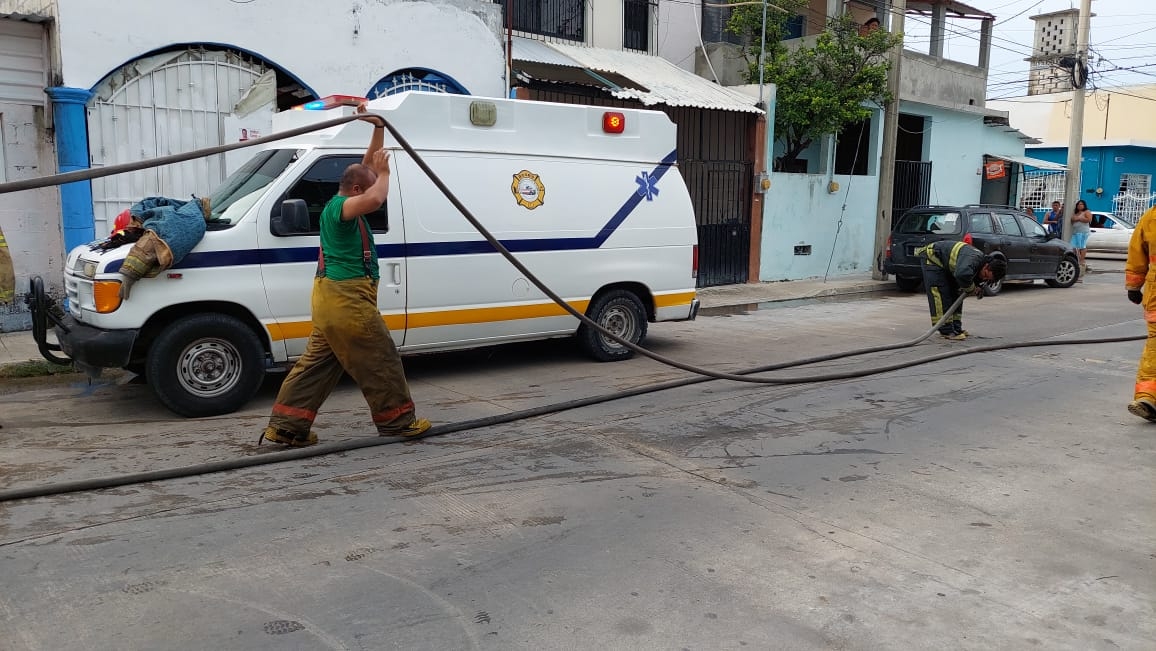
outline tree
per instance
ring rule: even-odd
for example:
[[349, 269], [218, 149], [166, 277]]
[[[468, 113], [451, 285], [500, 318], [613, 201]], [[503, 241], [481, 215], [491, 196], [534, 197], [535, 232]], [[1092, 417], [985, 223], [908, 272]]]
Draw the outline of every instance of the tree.
[[[862, 34], [851, 16], [846, 14], [830, 19], [812, 46], [787, 47], [782, 42], [787, 22], [781, 11], [777, 20], [772, 22], [768, 13], [767, 39], [763, 80], [777, 86], [774, 126], [777, 139], [783, 144], [784, 154], [775, 163], [775, 170], [791, 169], [799, 156], [817, 139], [830, 134], [838, 135], [847, 125], [859, 123], [871, 116], [870, 103], [880, 107], [891, 99], [887, 89], [888, 51], [902, 42], [902, 36], [879, 29]], [[728, 24], [727, 31], [748, 37], [744, 55], [749, 65], [746, 75], [749, 83], [759, 82], [759, 36], [762, 29], [762, 12], [759, 6], [735, 7]], [[790, 11], [793, 5], [782, 7]]]

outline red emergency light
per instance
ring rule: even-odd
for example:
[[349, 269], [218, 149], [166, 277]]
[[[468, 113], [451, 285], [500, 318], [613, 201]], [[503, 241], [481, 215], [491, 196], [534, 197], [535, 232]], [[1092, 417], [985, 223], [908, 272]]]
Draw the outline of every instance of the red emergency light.
[[614, 134], [620, 134], [624, 132], [625, 124], [625, 117], [623, 113], [619, 112], [607, 112], [603, 113], [602, 126], [604, 132]]
[[294, 107], [294, 110], [326, 110], [341, 106], [356, 106], [361, 103], [368, 101], [367, 98], [347, 95], [331, 95]]

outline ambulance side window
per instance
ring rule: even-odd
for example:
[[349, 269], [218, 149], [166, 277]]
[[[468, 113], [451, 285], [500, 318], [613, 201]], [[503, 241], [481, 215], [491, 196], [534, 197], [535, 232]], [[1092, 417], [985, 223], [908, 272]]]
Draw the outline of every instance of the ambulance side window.
[[[310, 230], [306, 233], [299, 233], [295, 235], [318, 235], [321, 212], [328, 201], [338, 193], [340, 178], [349, 165], [361, 162], [362, 157], [355, 155], [336, 155], [322, 158], [315, 162], [289, 190], [277, 200], [271, 212], [271, 216], [279, 216], [281, 202], [287, 199], [303, 199], [308, 207], [310, 221]], [[387, 207], [383, 205], [381, 209], [366, 216], [370, 226], [374, 233], [384, 233], [388, 231]]]

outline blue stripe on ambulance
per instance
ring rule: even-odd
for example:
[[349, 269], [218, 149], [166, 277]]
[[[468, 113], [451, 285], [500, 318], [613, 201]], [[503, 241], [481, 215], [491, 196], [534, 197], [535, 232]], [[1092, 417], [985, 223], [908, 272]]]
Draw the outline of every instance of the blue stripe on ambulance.
[[[171, 269], [185, 269], [296, 263], [317, 261], [318, 247], [286, 247], [276, 248], [197, 252], [191, 253]], [[636, 189], [595, 237], [500, 240], [510, 252], [527, 252], [596, 249], [604, 243], [646, 197]], [[483, 239], [468, 241], [394, 244], [380, 244], [375, 247], [380, 258], [445, 256], [495, 253], [493, 246]], [[676, 151], [672, 151], [649, 175], [651, 185], [656, 184], [677, 160]], [[104, 269], [105, 273], [117, 273], [125, 260], [110, 261]]]

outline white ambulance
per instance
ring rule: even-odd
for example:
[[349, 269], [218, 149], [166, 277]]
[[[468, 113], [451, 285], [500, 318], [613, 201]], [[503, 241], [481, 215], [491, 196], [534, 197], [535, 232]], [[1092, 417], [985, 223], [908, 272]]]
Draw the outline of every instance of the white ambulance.
[[[601, 325], [632, 342], [641, 342], [650, 322], [696, 318], [697, 231], [690, 197], [675, 162], [675, 126], [664, 113], [440, 94], [406, 93], [370, 101], [369, 110], [387, 117], [476, 217], [544, 283]], [[102, 253], [82, 245], [68, 254], [65, 279], [68, 310], [54, 330], [62, 351], [83, 368], [127, 368], [143, 375], [163, 404], [181, 416], [196, 417], [233, 413], [253, 397], [267, 371], [286, 368], [304, 351], [311, 328], [310, 299], [319, 247], [318, 218], [346, 166], [360, 161], [372, 134], [370, 123], [358, 121], [266, 145], [210, 195], [213, 222], [201, 242], [177, 266], [135, 284], [128, 300], [119, 300], [120, 268], [130, 246]], [[547, 298], [486, 242], [386, 133], [386, 147], [392, 151], [392, 185], [386, 206], [369, 216], [380, 261], [379, 309], [402, 353], [445, 351], [515, 341], [576, 335], [585, 351], [602, 362], [627, 358], [632, 351], [586, 328]], [[354, 113], [351, 106], [326, 108], [278, 113], [277, 131]], [[33, 289], [37, 319], [44, 320], [48, 301]]]

